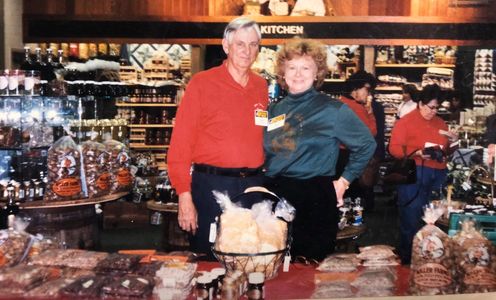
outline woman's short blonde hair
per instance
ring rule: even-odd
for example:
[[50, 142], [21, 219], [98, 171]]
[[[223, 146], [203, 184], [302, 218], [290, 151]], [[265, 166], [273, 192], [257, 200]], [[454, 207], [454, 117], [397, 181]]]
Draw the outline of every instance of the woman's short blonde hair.
[[325, 45], [321, 42], [316, 40], [297, 38], [293, 38], [286, 42], [278, 52], [277, 56], [276, 73], [278, 82], [284, 89], [288, 88], [284, 79], [285, 65], [286, 62], [296, 57], [307, 55], [313, 59], [317, 67], [317, 78], [314, 82], [314, 87], [318, 88], [323, 84], [325, 77], [328, 72], [327, 61], [327, 53]]

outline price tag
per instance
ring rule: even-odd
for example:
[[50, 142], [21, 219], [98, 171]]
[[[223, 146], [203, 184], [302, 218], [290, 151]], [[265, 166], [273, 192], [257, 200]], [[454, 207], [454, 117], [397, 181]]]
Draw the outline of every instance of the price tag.
[[217, 232], [217, 228], [216, 223], [211, 223], [210, 225], [209, 242], [214, 243], [216, 238]]
[[284, 259], [283, 268], [283, 272], [288, 272], [289, 270], [290, 263], [291, 257], [289, 254], [287, 254]]

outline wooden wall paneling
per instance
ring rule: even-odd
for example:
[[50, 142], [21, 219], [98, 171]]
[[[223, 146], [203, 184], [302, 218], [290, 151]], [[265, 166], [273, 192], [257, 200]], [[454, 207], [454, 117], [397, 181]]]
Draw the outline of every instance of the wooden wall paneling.
[[[369, 4], [370, 0], [352, 0], [352, 6], [351, 15], [354, 16], [367, 16], [369, 13]], [[343, 0], [345, 1], [347, 0]]]
[[66, 10], [66, 0], [46, 0], [42, 1], [36, 0], [23, 0], [23, 9], [24, 13], [31, 14], [65, 14]]
[[369, 6], [368, 15], [373, 16], [382, 16], [387, 15], [386, 10], [387, 12], [388, 0], [378, 0], [376, 1], [367, 1], [370, 2]]

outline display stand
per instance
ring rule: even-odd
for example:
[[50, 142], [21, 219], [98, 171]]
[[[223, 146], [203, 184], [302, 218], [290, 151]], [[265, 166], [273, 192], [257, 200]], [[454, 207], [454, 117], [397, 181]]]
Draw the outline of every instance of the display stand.
[[170, 251], [177, 250], [183, 250], [189, 248], [188, 234], [184, 231], [180, 229], [177, 218], [178, 206], [176, 203], [166, 203], [156, 202], [155, 200], [147, 201], [147, 208], [153, 212], [157, 212], [161, 213], [163, 221], [163, 242], [162, 242], [164, 250]]
[[94, 205], [116, 200], [128, 195], [128, 191], [114, 194], [91, 199], [81, 199], [55, 202], [37, 201], [21, 204], [19, 217], [29, 222], [26, 231], [32, 234], [41, 234], [45, 237], [51, 238], [55, 243], [59, 243], [61, 248], [98, 249], [99, 233], [98, 219]]

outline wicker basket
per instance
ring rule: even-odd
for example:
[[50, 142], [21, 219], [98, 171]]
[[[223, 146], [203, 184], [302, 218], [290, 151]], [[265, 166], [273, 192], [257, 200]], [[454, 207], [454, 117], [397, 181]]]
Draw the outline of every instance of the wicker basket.
[[[222, 263], [228, 272], [239, 271], [243, 272], [247, 277], [249, 273], [256, 272], [264, 272], [266, 280], [271, 279], [277, 276], [279, 267], [280, 267], [286, 255], [289, 255], [292, 238], [291, 235], [291, 223], [288, 223], [287, 231], [286, 246], [284, 249], [270, 252], [252, 253], [233, 253], [216, 250], [216, 244], [212, 248], [212, 252], [219, 262]], [[266, 190], [264, 191], [256, 190], [254, 191], [248, 191], [233, 198], [232, 201], [245, 208], [251, 208], [252, 205], [261, 201], [262, 200], [270, 200], [276, 203], [281, 199], [274, 194]]]

